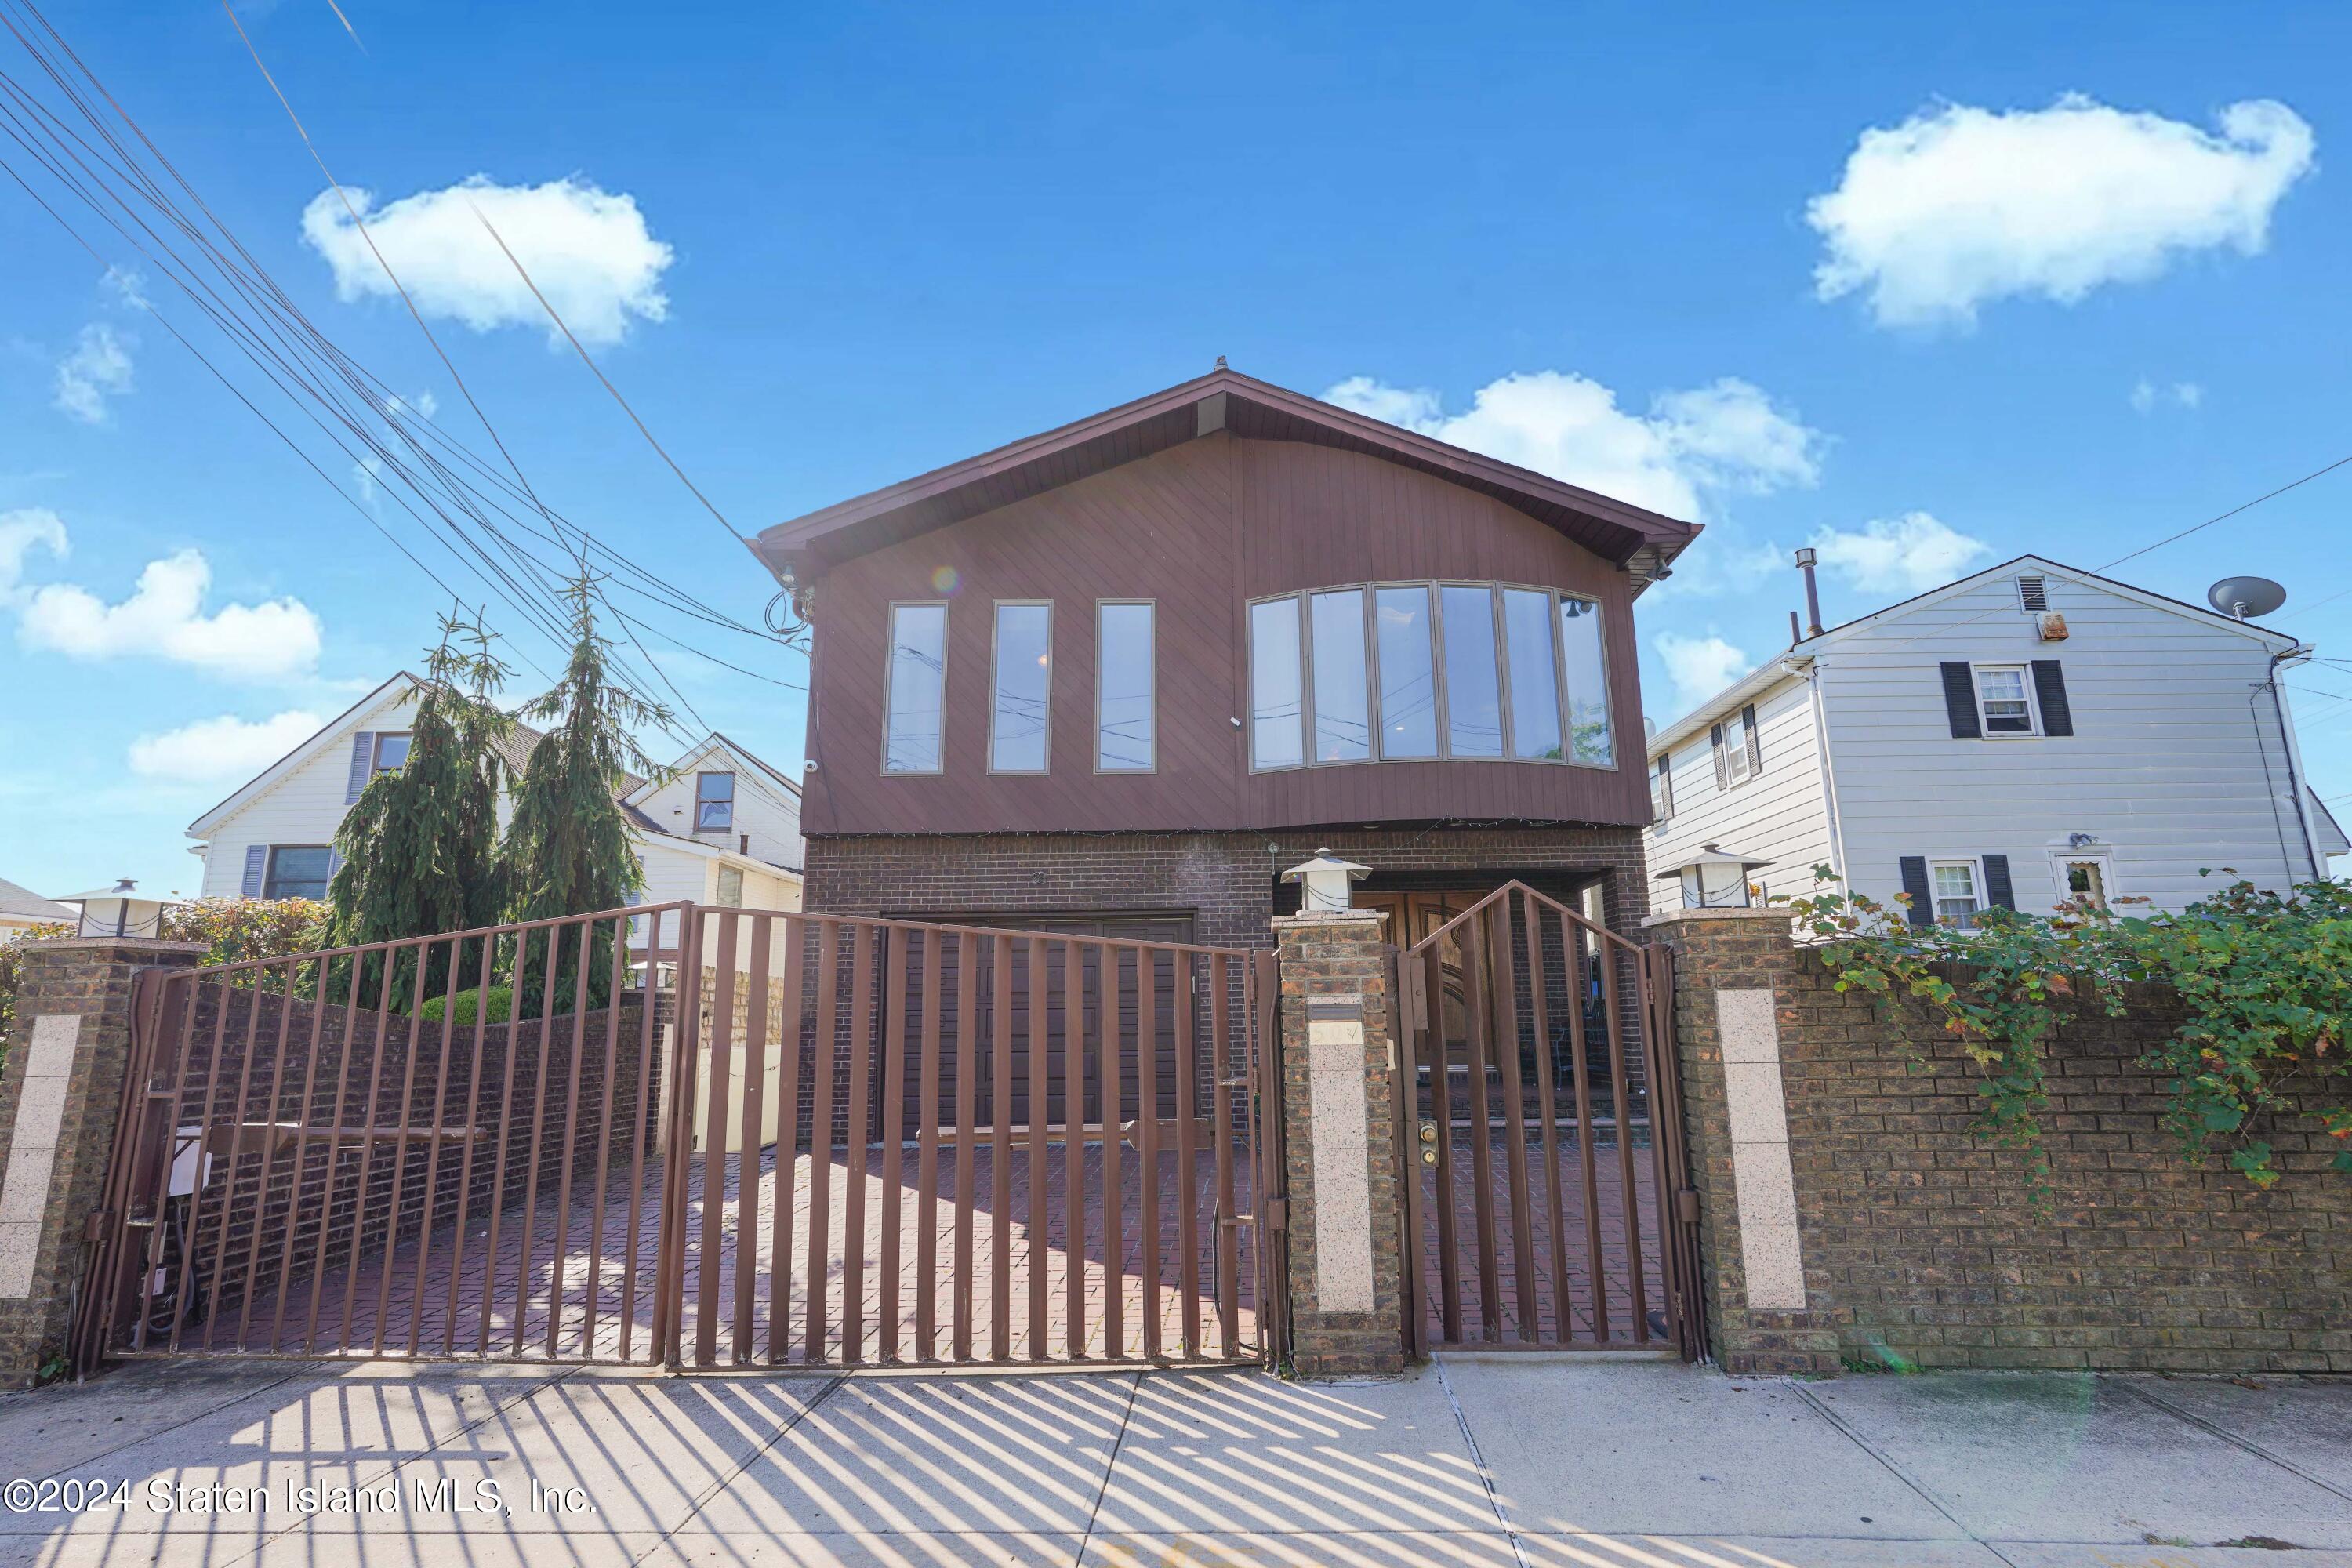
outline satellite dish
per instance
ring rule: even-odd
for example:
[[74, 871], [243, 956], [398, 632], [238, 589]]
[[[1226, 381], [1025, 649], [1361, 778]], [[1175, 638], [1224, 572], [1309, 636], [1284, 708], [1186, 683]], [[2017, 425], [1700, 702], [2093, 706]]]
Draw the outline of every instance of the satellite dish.
[[2219, 612], [2241, 620], [2252, 616], [2266, 616], [2277, 610], [2287, 599], [2287, 592], [2280, 584], [2263, 577], [2247, 575], [2226, 578], [2210, 586], [2208, 595], [2209, 603]]

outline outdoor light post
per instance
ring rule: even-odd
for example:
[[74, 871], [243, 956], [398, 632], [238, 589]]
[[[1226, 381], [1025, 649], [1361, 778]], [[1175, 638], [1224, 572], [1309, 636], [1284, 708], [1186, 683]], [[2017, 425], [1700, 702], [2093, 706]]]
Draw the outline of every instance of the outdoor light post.
[[160, 936], [161, 912], [178, 901], [138, 895], [134, 879], [122, 879], [110, 888], [68, 896], [57, 900], [60, 903], [78, 906], [81, 911], [76, 932], [77, 937], [126, 937], [152, 939]]
[[1773, 863], [1723, 850], [1717, 844], [1708, 843], [1677, 867], [1656, 873], [1655, 880], [1680, 880], [1684, 908], [1748, 908], [1754, 902], [1748, 873]]
[[1369, 876], [1370, 867], [1337, 858], [1328, 847], [1321, 847], [1314, 858], [1283, 871], [1282, 879], [1299, 883], [1302, 888], [1301, 913], [1344, 912], [1351, 908], [1351, 884]]

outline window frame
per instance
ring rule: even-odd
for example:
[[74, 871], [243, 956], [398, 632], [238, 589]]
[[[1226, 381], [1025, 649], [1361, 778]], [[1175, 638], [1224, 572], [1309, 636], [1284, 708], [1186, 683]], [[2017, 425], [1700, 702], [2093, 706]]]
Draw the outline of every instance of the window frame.
[[1748, 727], [1746, 706], [1730, 710], [1718, 723], [1723, 732], [1725, 794], [1751, 784], [1760, 772], [1753, 763], [1748, 747]]
[[1987, 897], [1986, 881], [1981, 857], [1966, 855], [1925, 856], [1931, 912], [1936, 924], [1946, 924], [1942, 908], [1943, 897], [1937, 888], [1937, 868], [1962, 868], [1968, 870], [1970, 881], [1970, 895], [1973, 904], [1970, 922], [1965, 925], [1954, 924], [1953, 930], [1975, 931], [1974, 917], [1981, 915], [1990, 906]]
[[404, 766], [408, 752], [404, 751], [401, 762], [386, 766], [382, 760], [384, 742], [395, 739], [410, 742], [413, 748], [413, 731], [374, 732], [370, 742], [370, 780]]
[[[1603, 703], [1610, 710], [1611, 761], [1602, 763], [1576, 757], [1565, 634], [1560, 626], [1562, 600], [1575, 600], [1602, 615], [1607, 603], [1596, 594], [1520, 581], [1417, 578], [1319, 584], [1244, 599], [1243, 683], [1249, 773], [1272, 773], [1389, 763], [1492, 763], [1580, 768], [1598, 773], [1619, 773], [1625, 754], [1619, 742], [1602, 619], [1600, 674]], [[1327, 762], [1316, 759], [1312, 601], [1318, 595], [1358, 594], [1363, 626], [1367, 706], [1372, 738], [1367, 757]], [[1389, 756], [1382, 704], [1383, 668], [1377, 625], [1378, 594], [1384, 590], [1418, 590], [1425, 595], [1433, 729], [1435, 755]], [[1488, 595], [1501, 745], [1501, 754], [1457, 754], [1452, 750], [1452, 692], [1446, 674], [1444, 590], [1448, 588], [1485, 589]], [[1555, 704], [1560, 733], [1559, 757], [1517, 757], [1504, 593], [1515, 590], [1546, 595]], [[1302, 762], [1262, 766], [1255, 752], [1255, 611], [1262, 605], [1285, 602], [1293, 605], [1299, 639]]]
[[[1053, 720], [1055, 682], [1054, 678], [1058, 662], [1055, 656], [1055, 600], [1033, 597], [992, 600], [987, 753], [985, 773], [991, 776], [1023, 777], [1050, 776], [1052, 767]], [[1040, 607], [1045, 612], [1045, 649], [1047, 657], [1040, 766], [1034, 769], [1000, 767], [997, 762], [997, 704], [1002, 648], [1001, 610], [1010, 607]]]
[[[698, 836], [707, 832], [726, 833], [735, 831], [733, 812], [737, 800], [736, 780], [738, 775], [734, 769], [720, 770], [698, 770], [695, 775], [695, 823], [690, 834]], [[703, 779], [723, 777], [730, 779], [729, 793], [725, 799], [727, 809], [727, 822], [712, 826], [703, 823], [703, 807], [707, 801], [702, 793]]]
[[283, 845], [273, 843], [268, 845], [264, 865], [260, 897], [266, 901], [278, 901], [289, 898], [311, 896], [307, 894], [274, 893], [269, 889], [278, 879], [277, 869], [279, 853], [289, 850], [321, 850], [328, 856], [324, 876], [320, 883], [321, 892], [317, 896], [323, 900], [331, 889], [336, 868], [332, 844], [290, 843]]
[[1654, 825], [1663, 825], [1671, 821], [1675, 814], [1672, 752], [1664, 750], [1656, 756], [1650, 770], [1650, 793]]
[[[715, 868], [713, 882], [713, 905], [718, 908], [740, 910], [744, 908], [745, 874], [742, 868], [726, 865], [722, 862]], [[730, 903], [726, 896], [728, 878], [731, 875], [734, 879], [734, 899]]]
[[[918, 778], [944, 776], [947, 749], [946, 718], [949, 709], [949, 670], [952, 624], [950, 601], [940, 599], [888, 600], [886, 607], [884, 707], [881, 721], [879, 768], [884, 778]], [[890, 766], [890, 749], [897, 658], [896, 618], [899, 609], [908, 607], [938, 608], [941, 613], [939, 731], [936, 765], [928, 769], [902, 769]]]
[[[1090, 749], [1094, 774], [1106, 777], [1151, 776], [1158, 773], [1158, 718], [1160, 689], [1157, 664], [1158, 637], [1158, 600], [1149, 596], [1108, 596], [1095, 599], [1094, 687], [1095, 738]], [[1150, 610], [1147, 666], [1150, 673], [1150, 762], [1147, 767], [1103, 767], [1103, 685], [1105, 666], [1102, 612], [1106, 607], [1139, 605]]]
[[[1993, 661], [1969, 662], [1971, 693], [1975, 701], [1980, 739], [2007, 742], [2044, 738], [2042, 721], [2031, 662]], [[2016, 670], [2022, 690], [2029, 728], [2023, 731], [1993, 731], [1981, 682], [1981, 673], [1990, 670]]]
[[[1245, 743], [1251, 773], [1275, 773], [1302, 771], [1313, 766], [1309, 707], [1311, 699], [1311, 650], [1308, 634], [1307, 590], [1246, 599], [1244, 604], [1244, 666]], [[1297, 717], [1300, 760], [1297, 763], [1260, 763], [1256, 751], [1257, 698], [1255, 677], [1257, 667], [1256, 611], [1260, 606], [1283, 603], [1290, 604], [1298, 647], [1299, 711]], [[1377, 689], [1370, 697], [1377, 706]]]
[[[1371, 646], [1372, 612], [1370, 583], [1301, 589], [1294, 596], [1298, 604], [1302, 670], [1301, 706], [1304, 766], [1325, 768], [1369, 765], [1380, 761], [1376, 648]], [[1315, 695], [1314, 622], [1313, 601], [1319, 595], [1353, 593], [1357, 597], [1360, 639], [1362, 644], [1366, 725], [1368, 730], [1367, 754], [1360, 758], [1320, 761], [1316, 754], [1318, 712]]]

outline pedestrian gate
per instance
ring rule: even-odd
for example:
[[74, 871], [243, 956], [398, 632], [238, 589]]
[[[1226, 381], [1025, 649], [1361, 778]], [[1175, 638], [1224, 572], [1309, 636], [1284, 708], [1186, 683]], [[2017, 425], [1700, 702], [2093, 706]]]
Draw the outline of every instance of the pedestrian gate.
[[1469, 1344], [1535, 1349], [1675, 1347], [1688, 1360], [1704, 1355], [1695, 1194], [1688, 1185], [1673, 1043], [1671, 952], [1634, 943], [1523, 883], [1510, 882], [1445, 922], [1400, 955], [1402, 1090], [1413, 1100], [1398, 1122], [1406, 1200], [1403, 1326], [1409, 1350]]
[[1281, 1211], [1270, 954], [1159, 942], [727, 909], [676, 903], [141, 976], [119, 1133], [71, 1348], [78, 1371], [110, 1356], [157, 1354], [463, 1357], [686, 1365], [1267, 1361], [1279, 1351], [1279, 1240], [1257, 1216]]

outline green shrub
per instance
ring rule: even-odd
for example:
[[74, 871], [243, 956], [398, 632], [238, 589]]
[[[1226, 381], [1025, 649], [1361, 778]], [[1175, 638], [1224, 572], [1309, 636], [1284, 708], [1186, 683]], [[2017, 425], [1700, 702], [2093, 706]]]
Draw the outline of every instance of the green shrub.
[[[493, 985], [485, 990], [479, 987], [457, 992], [455, 995], [454, 1026], [469, 1026], [476, 1023], [485, 1005], [483, 998], [487, 995], [487, 1023], [502, 1023], [509, 1021], [512, 1016], [512, 992], [509, 986]], [[422, 1005], [418, 1016], [424, 1022], [441, 1022], [450, 998], [445, 995], [429, 997]]]

